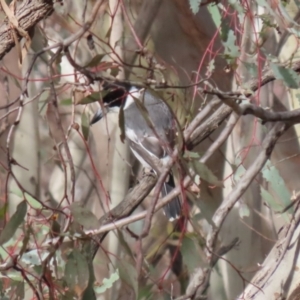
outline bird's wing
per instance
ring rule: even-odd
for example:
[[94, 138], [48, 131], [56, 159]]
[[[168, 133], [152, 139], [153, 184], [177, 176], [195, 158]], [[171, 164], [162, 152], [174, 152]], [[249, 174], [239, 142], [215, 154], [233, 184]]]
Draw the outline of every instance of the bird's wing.
[[145, 137], [141, 140], [140, 144], [141, 144], [143, 148], [147, 149], [147, 151], [153, 155], [158, 158], [160, 158], [164, 157], [166, 153], [165, 152], [164, 148], [162, 145], [162, 141], [161, 141], [157, 138], [154, 136], [150, 136], [152, 137]]

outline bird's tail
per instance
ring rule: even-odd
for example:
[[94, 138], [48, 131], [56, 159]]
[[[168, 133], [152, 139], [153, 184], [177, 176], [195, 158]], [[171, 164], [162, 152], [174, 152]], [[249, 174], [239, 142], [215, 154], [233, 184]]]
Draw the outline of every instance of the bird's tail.
[[[179, 196], [177, 196], [170, 202], [164, 206], [164, 213], [169, 220], [172, 221], [179, 218], [181, 214], [181, 202]], [[163, 197], [167, 195], [175, 186], [174, 178], [173, 177], [170, 173], [168, 182], [165, 182], [163, 187], [162, 190], [162, 195]]]

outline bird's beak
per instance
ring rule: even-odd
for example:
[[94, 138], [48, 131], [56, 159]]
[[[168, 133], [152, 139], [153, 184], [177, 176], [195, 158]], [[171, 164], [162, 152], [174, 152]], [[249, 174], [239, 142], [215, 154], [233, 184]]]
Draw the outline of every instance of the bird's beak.
[[102, 110], [100, 107], [95, 114], [90, 122], [90, 125], [92, 125], [97, 122], [101, 120], [102, 119], [104, 115]]

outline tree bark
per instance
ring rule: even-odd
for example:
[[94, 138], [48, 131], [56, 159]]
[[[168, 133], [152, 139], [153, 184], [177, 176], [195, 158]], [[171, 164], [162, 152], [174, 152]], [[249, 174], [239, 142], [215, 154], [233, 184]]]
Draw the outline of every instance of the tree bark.
[[[19, 27], [28, 32], [41, 20], [51, 15], [54, 10], [53, 7], [53, 0], [26, 0], [21, 3], [16, 2], [16, 8], [14, 14], [18, 21]], [[10, 23], [7, 17], [6, 17], [0, 26], [0, 61], [4, 55], [10, 51], [15, 45], [15, 43], [13, 31], [15, 30], [16, 35], [19, 41], [23, 38], [14, 27]]]

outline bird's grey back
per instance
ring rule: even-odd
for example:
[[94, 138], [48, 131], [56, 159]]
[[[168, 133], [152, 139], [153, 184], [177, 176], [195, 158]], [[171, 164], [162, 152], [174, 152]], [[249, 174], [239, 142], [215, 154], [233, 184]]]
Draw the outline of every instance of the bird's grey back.
[[[167, 142], [171, 147], [174, 145], [175, 129], [175, 123], [173, 115], [166, 103], [165, 103], [160, 99], [156, 97], [146, 90], [143, 94], [141, 102], [148, 111], [147, 116], [151, 121], [154, 126], [156, 132], [160, 138], [163, 142]], [[135, 101], [140, 101], [136, 99], [124, 110], [125, 124], [125, 128], [134, 128], [135, 133], [139, 139], [141, 138], [154, 135], [153, 130], [149, 126], [140, 108], [136, 105]]]

